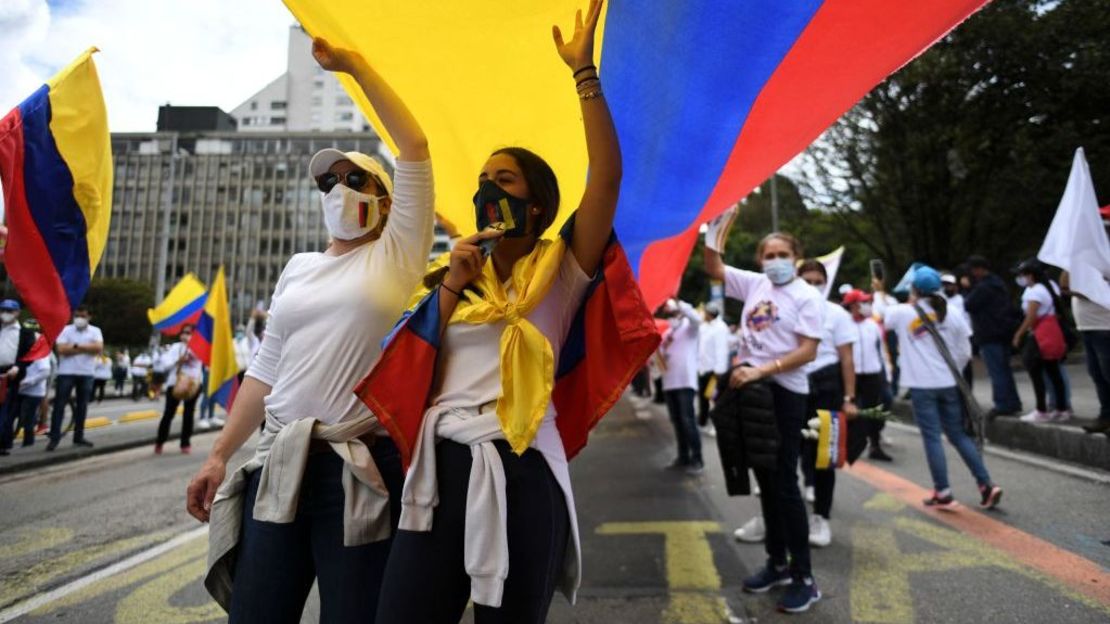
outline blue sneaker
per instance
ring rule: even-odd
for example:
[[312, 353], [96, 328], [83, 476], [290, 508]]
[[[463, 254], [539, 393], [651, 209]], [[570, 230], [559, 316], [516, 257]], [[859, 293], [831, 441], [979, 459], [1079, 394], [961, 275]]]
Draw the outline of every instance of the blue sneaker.
[[750, 593], [764, 593], [777, 586], [787, 585], [791, 583], [791, 576], [786, 566], [779, 568], [768, 562], [765, 567], [755, 574], [749, 577], [742, 582], [743, 590]]
[[778, 605], [780, 611], [788, 613], [800, 613], [808, 610], [810, 606], [820, 600], [821, 594], [812, 577], [802, 577], [804, 578], [793, 579], [784, 593]]

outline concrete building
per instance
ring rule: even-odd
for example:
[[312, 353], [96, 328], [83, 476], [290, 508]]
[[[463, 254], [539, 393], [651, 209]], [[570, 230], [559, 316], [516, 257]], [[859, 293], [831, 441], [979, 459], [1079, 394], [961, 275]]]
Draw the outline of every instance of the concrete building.
[[289, 257], [298, 252], [323, 250], [329, 243], [320, 208], [319, 192], [306, 170], [312, 153], [327, 146], [379, 155], [390, 169], [386, 149], [375, 135], [328, 132], [285, 132], [260, 134], [236, 132], [196, 131], [188, 132], [118, 133], [111, 136], [115, 171], [112, 216], [108, 242], [97, 275], [137, 279], [168, 290], [189, 271], [210, 284], [221, 264], [226, 266], [232, 311], [236, 322], [243, 322], [258, 302], [268, 302], [277, 278]]
[[334, 75], [321, 69], [311, 55], [311, 40], [300, 25], [290, 27], [287, 54], [287, 71], [231, 111], [231, 116], [238, 120], [238, 129], [243, 132], [304, 131], [335, 131], [370, 132], [370, 125], [344, 90]]

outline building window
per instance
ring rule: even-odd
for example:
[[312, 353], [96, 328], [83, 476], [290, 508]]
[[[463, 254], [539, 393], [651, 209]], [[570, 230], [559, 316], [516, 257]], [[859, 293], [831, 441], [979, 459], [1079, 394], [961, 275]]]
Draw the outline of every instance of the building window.
[[248, 126], [252, 125], [252, 118], [248, 117], [244, 117], [241, 121], [241, 125], [244, 126]]
[[353, 112], [341, 112], [336, 117], [338, 121], [349, 121], [353, 120]]
[[338, 106], [348, 106], [352, 104], [352, 101], [345, 95], [341, 95], [336, 98], [335, 103]]
[[317, 79], [319, 80], [315, 80], [313, 85], [315, 90], [316, 89], [323, 89], [324, 87], [324, 82], [325, 81]]
[[270, 104], [270, 110], [282, 110], [286, 109], [287, 105], [287, 101], [272, 101]]
[[313, 96], [311, 102], [312, 106], [321, 106], [322, 104], [322, 96]]
[[258, 105], [257, 101], [252, 101], [250, 104], [250, 110], [256, 110], [258, 109]]
[[270, 125], [282, 125], [286, 123], [286, 117], [272, 117], [270, 120]]

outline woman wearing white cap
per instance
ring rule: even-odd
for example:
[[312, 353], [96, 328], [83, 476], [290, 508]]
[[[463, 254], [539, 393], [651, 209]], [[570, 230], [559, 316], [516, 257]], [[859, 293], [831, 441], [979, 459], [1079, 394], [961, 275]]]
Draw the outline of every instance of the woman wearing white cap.
[[[371, 412], [351, 390], [380, 353], [380, 342], [402, 311], [407, 297], [421, 278], [433, 238], [433, 181], [426, 136], [398, 96], [360, 56], [316, 39], [312, 53], [323, 69], [350, 74], [358, 83], [398, 147], [395, 185], [379, 162], [364, 154], [326, 149], [313, 156], [309, 169], [320, 191], [325, 224], [332, 240], [324, 253], [300, 253], [290, 259], [276, 285], [260, 349], [250, 365], [226, 425], [188, 490], [187, 507], [194, 517], [211, 523], [207, 588], [235, 622], [298, 622], [314, 580], [318, 580], [322, 622], [373, 622], [383, 571], [400, 510], [401, 467], [397, 450]], [[264, 430], [254, 457], [224, 482], [227, 461], [264, 422]]]
[[[956, 449], [978, 483], [981, 496], [980, 507], [994, 508], [1002, 497], [1002, 489], [992, 482], [981, 455], [963, 426], [963, 408], [957, 381], [944, 353], [948, 351], [956, 369], [961, 370], [971, 358], [970, 329], [962, 315], [949, 313], [946, 300], [940, 293], [942, 283], [940, 273], [924, 265], [914, 272], [909, 303], [886, 307], [882, 314], [886, 328], [897, 333], [900, 349], [899, 358], [904, 386], [909, 387], [914, 416], [920, 429], [927, 461], [934, 484], [934, 493], [923, 504], [940, 509], [950, 509], [956, 505], [949, 484], [945, 455], [941, 438], [942, 431]], [[938, 337], [945, 348], [942, 352]]]

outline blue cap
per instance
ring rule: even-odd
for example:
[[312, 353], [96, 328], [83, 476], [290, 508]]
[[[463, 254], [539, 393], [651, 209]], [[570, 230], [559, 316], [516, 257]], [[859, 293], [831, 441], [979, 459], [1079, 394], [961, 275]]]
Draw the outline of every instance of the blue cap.
[[11, 311], [15, 311], [17, 312], [21, 310], [21, 305], [17, 301], [10, 299], [6, 299], [0, 302], [0, 310]]
[[915, 270], [912, 282], [913, 287], [919, 294], [928, 295], [935, 293], [942, 288], [942, 279], [940, 273], [934, 269], [928, 266], [921, 266]]

